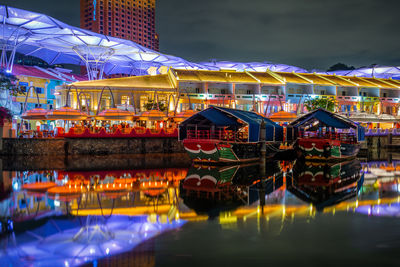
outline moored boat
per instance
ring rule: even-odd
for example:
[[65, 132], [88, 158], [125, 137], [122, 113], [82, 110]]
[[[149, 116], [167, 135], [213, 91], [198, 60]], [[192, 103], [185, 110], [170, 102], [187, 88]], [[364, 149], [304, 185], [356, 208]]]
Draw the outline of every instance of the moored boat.
[[181, 123], [179, 127], [179, 138], [183, 143], [185, 149], [193, 161], [205, 163], [239, 163], [255, 161], [259, 160], [263, 153], [269, 154], [275, 152], [279, 147], [283, 139], [283, 128], [265, 117], [253, 112], [244, 111], [233, 109], [212, 106], [192, 116]]
[[323, 109], [318, 109], [305, 115], [290, 123], [287, 130], [287, 140], [292, 140], [298, 157], [313, 161], [337, 161], [350, 159], [356, 157], [360, 148], [360, 142], [364, 141], [364, 137], [365, 131], [363, 127], [356, 123], [348, 119], [333, 113], [327, 111]]

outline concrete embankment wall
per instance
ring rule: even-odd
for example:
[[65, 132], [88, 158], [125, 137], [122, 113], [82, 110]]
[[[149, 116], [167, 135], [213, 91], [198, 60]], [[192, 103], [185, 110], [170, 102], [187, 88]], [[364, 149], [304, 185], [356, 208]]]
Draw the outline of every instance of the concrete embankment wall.
[[181, 143], [175, 138], [162, 137], [164, 138], [119, 138], [121, 139], [101, 138], [92, 139], [86, 138], [75, 138], [53, 139], [24, 139], [4, 138], [0, 139], [0, 155], [10, 156], [11, 155], [91, 155], [114, 154], [133, 154], [156, 153], [180, 153], [185, 151]]
[[117, 155], [113, 154], [107, 155], [71, 155], [67, 156], [63, 155], [44, 155], [40, 156], [36, 155], [24, 155], [4, 156], [0, 157], [0, 176], [2, 170], [15, 171], [24, 171], [29, 170], [33, 171], [42, 170], [92, 171], [113, 170], [151, 169], [167, 168], [186, 168], [191, 165], [191, 160], [187, 153], [164, 154], [129, 154]]
[[368, 136], [365, 138], [365, 142], [362, 143], [361, 149], [379, 149], [383, 148], [391, 150], [399, 150], [400, 148], [400, 136], [396, 136], [391, 134], [384, 136]]

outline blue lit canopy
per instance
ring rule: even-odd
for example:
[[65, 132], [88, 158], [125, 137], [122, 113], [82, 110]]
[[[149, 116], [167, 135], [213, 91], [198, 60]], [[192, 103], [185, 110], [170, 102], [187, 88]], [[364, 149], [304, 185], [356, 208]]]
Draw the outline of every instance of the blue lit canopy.
[[[137, 44], [133, 41], [121, 39], [100, 34], [68, 25], [51, 17], [45, 15], [15, 8], [0, 5], [0, 18], [2, 22], [0, 32], [0, 44], [2, 51], [1, 63], [2, 67], [6, 67], [9, 72], [12, 68], [12, 64], [15, 52], [19, 52], [23, 54], [38, 57], [50, 64], [74, 64], [87, 66], [89, 78], [93, 79], [102, 78], [102, 73], [109, 74], [121, 73], [126, 74], [141, 74], [150, 67], [155, 67], [166, 66], [178, 69], [199, 69], [204, 67], [194, 63], [189, 62], [181, 58], [163, 54]], [[11, 55], [7, 56], [5, 51], [9, 51]]]
[[230, 69], [238, 71], [244, 71], [265, 72], [268, 70], [278, 72], [288, 72], [305, 73], [309, 72], [307, 70], [294, 66], [283, 64], [279, 64], [268, 62], [250, 62], [246, 63], [226, 61], [216, 61], [212, 62], [201, 62], [201, 64], [210, 68], [226, 69]]
[[330, 72], [326, 72], [326, 74], [333, 74], [345, 76], [369, 77], [381, 78], [385, 78], [387, 79], [391, 78], [396, 79], [400, 79], [400, 67], [389, 66], [385, 66], [373, 65], [375, 66], [368, 67], [364, 67], [352, 70], [342, 70]]

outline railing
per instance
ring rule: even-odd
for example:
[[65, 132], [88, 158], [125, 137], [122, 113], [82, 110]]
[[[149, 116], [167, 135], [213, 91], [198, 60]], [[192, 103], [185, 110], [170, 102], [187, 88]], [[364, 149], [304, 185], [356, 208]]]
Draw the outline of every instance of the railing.
[[395, 136], [400, 136], [400, 129], [366, 129], [365, 134], [365, 136], [386, 136], [390, 134], [394, 135]]
[[178, 137], [178, 129], [164, 129], [156, 130], [148, 129], [140, 127], [136, 128], [127, 128], [107, 130], [103, 127], [97, 130], [92, 131], [88, 128], [79, 129], [71, 128], [67, 133], [59, 132], [55, 134], [44, 135], [42, 131], [29, 131], [29, 135], [22, 135], [23, 138], [146, 138], [169, 137]]
[[301, 132], [299, 136], [299, 137], [304, 138], [324, 139], [338, 140], [344, 142], [352, 143], [356, 143], [357, 141], [355, 134], [347, 133], [328, 133], [310, 132]]
[[213, 130], [215, 131], [207, 130], [187, 130], [187, 139], [193, 139], [208, 140], [212, 139], [213, 140], [234, 141], [247, 141], [248, 137], [248, 133], [246, 132], [237, 132], [230, 130]]

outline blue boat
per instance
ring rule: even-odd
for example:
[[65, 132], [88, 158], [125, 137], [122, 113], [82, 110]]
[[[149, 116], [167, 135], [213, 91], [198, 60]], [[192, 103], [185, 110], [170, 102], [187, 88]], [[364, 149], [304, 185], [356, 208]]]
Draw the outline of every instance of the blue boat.
[[193, 161], [197, 161], [205, 163], [241, 163], [259, 160], [264, 150], [267, 155], [276, 151], [283, 140], [283, 127], [263, 116], [252, 112], [220, 107], [212, 106], [192, 116], [181, 123], [179, 127], [179, 140], [183, 141], [184, 147]]
[[364, 141], [365, 131], [363, 127], [356, 123], [348, 119], [320, 108], [305, 115], [290, 123], [287, 129], [287, 140], [294, 143], [294, 148], [299, 158], [315, 161], [334, 161], [345, 160], [356, 157], [360, 148], [360, 142]]

